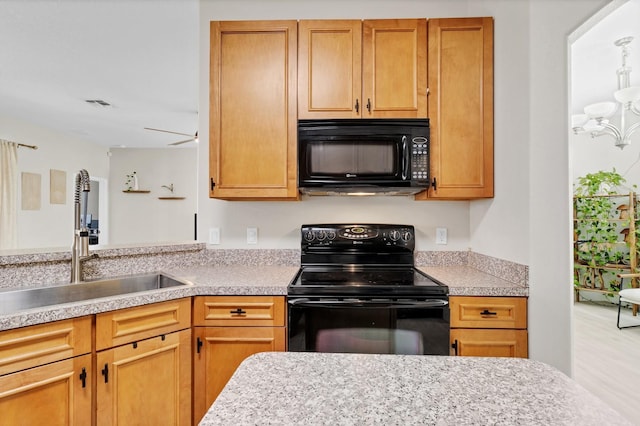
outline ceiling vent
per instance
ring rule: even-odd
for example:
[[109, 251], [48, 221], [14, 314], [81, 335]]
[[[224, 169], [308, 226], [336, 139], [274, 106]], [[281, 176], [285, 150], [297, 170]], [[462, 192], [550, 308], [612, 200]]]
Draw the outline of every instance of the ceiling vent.
[[112, 105], [103, 100], [99, 99], [89, 99], [84, 101], [96, 107], [108, 107]]

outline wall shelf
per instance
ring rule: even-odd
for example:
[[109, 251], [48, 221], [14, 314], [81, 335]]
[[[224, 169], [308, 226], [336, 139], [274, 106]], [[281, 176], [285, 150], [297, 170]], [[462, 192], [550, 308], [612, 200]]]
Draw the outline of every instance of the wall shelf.
[[126, 193], [150, 193], [150, 190], [124, 190], [121, 192]]
[[186, 198], [184, 197], [177, 197], [172, 196], [168, 197], [158, 197], [158, 199], [163, 200], [181, 200]]

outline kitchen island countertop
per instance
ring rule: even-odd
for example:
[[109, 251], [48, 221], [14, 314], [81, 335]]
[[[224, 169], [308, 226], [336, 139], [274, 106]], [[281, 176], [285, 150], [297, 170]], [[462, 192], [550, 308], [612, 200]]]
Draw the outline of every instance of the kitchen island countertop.
[[201, 421], [200, 426], [208, 426], [225, 424], [348, 425], [374, 424], [387, 425], [631, 425], [622, 416], [561, 372], [546, 364], [529, 359], [384, 355], [307, 353], [261, 353], [250, 357], [243, 362]]

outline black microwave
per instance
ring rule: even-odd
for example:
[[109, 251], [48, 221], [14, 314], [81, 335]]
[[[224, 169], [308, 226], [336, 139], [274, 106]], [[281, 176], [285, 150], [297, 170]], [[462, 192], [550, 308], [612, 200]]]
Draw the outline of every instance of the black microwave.
[[429, 119], [335, 119], [333, 120], [298, 120], [298, 186], [301, 193], [312, 195], [408, 195], [415, 194], [429, 188], [430, 183], [429, 162]]

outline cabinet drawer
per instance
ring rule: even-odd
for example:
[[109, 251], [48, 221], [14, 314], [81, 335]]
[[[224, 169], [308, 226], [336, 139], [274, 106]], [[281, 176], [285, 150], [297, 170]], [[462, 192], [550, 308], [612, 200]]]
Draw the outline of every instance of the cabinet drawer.
[[283, 296], [205, 296], [195, 298], [194, 305], [194, 325], [199, 326], [285, 326], [285, 301]]
[[96, 350], [100, 350], [184, 329], [190, 327], [191, 317], [190, 298], [181, 299], [108, 312], [96, 315]]
[[0, 375], [1, 375], [73, 357], [91, 352], [92, 323], [91, 318], [88, 316], [4, 331], [0, 333]]
[[451, 323], [452, 328], [458, 327], [469, 328], [502, 328], [527, 329], [527, 311], [526, 298], [522, 297], [450, 297]]

